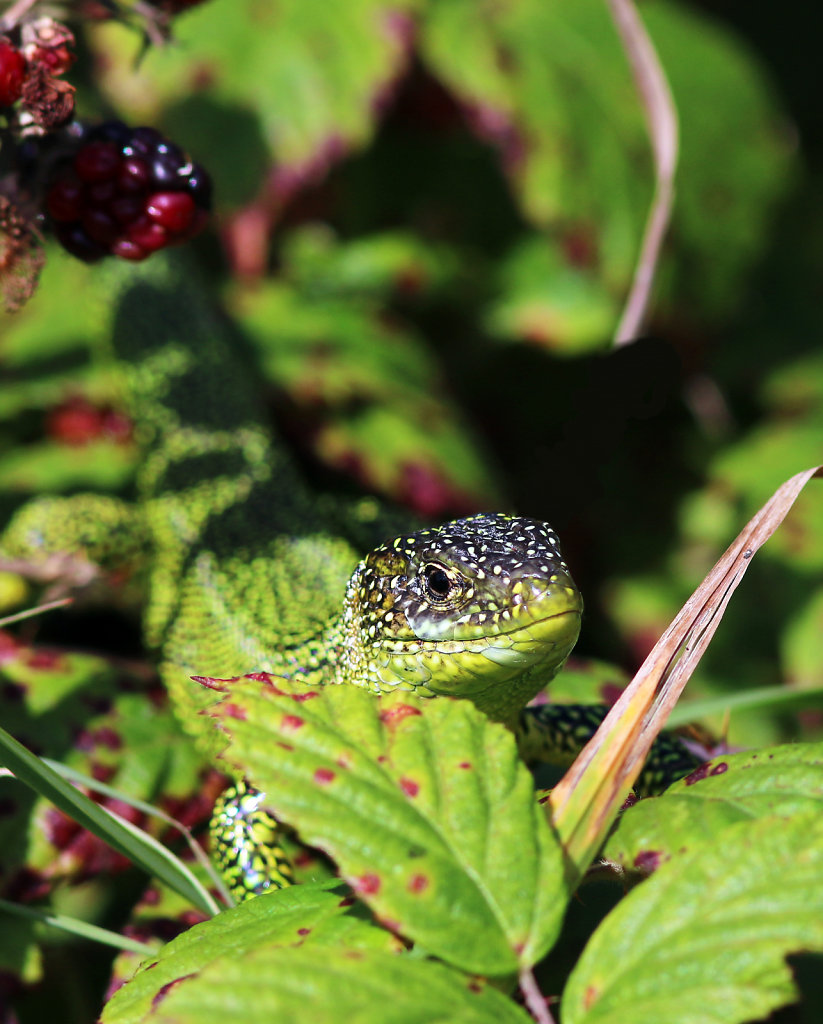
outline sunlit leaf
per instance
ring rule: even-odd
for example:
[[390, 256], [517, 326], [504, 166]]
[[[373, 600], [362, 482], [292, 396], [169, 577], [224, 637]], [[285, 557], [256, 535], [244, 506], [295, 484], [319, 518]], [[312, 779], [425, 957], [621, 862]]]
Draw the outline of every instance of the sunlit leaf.
[[[525, 1024], [532, 1019], [496, 989], [438, 964], [379, 951], [313, 943], [283, 948], [268, 943], [240, 958], [229, 951], [195, 973], [176, 977], [163, 989], [157, 990], [153, 1004], [142, 1011], [125, 1004], [130, 985], [117, 994], [103, 1013], [102, 1024], [135, 1024], [149, 1020], [154, 1024], [222, 1024], [228, 1019], [263, 1024], [282, 1019], [296, 1024], [366, 1022], [385, 1024], [431, 1024], [439, 1021], [460, 1024]], [[152, 973], [140, 977], [148, 981]]]
[[550, 834], [534, 796], [532, 778], [518, 758], [512, 735], [501, 726], [490, 722], [468, 702], [443, 699], [425, 702], [400, 693], [378, 699], [360, 688], [336, 686], [310, 690], [275, 679], [276, 689], [262, 681], [232, 686], [224, 702], [213, 710], [232, 743], [224, 756], [267, 793], [267, 802], [281, 819], [295, 826], [304, 841], [330, 854], [355, 890], [391, 927], [451, 963], [477, 973], [504, 975], [536, 962], [555, 938], [566, 902], [560, 851]]
[[797, 997], [792, 972], [784, 960], [790, 952], [823, 950], [823, 820], [817, 810], [787, 819], [770, 818], [739, 823], [723, 830], [714, 842], [709, 842], [665, 865], [633, 891], [594, 933], [570, 978], [562, 1001], [565, 1024], [620, 1024], [629, 1018], [636, 1024], [729, 1024], [767, 1017], [770, 1011]]
[[769, 816], [791, 817], [802, 812], [823, 811], [823, 743], [764, 748], [755, 752], [716, 756], [670, 788], [661, 797], [644, 800], [624, 813], [616, 830], [602, 851], [606, 858], [627, 868], [647, 872], [673, 856], [714, 841], [725, 828], [736, 822]]
[[[329, 885], [303, 885], [265, 894], [191, 928], [166, 945], [107, 1006], [104, 1021], [140, 1021], [168, 986], [215, 963], [225, 966], [230, 960], [242, 963], [257, 949], [264, 947], [270, 950], [296, 946], [337, 945], [350, 951], [372, 949], [397, 952], [403, 947], [390, 933], [371, 924], [340, 883]], [[250, 1008], [256, 1000], [247, 996], [246, 1003]], [[253, 997], [256, 984], [247, 990]]]

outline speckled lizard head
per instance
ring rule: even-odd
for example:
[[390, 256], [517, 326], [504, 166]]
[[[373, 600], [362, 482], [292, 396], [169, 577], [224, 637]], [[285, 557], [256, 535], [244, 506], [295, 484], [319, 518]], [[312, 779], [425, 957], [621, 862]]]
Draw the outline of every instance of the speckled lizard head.
[[412, 689], [423, 695], [445, 694], [468, 697], [494, 718], [509, 719], [557, 672], [577, 640], [583, 602], [561, 555], [556, 533], [544, 522], [501, 514], [481, 514], [391, 540], [373, 550], [355, 571], [348, 588], [344, 650], [341, 654], [342, 681], [355, 679], [381, 693], [396, 688]]

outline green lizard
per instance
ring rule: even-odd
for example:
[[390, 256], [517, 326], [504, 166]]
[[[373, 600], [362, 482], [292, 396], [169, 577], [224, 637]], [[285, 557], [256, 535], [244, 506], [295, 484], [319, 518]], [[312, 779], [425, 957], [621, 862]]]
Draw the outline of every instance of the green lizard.
[[[526, 760], [568, 760], [600, 723], [602, 707], [525, 706], [559, 671], [577, 639], [582, 603], [550, 527], [533, 520], [501, 514], [474, 516], [438, 528], [409, 533], [401, 520], [369, 501], [344, 503], [310, 494], [288, 455], [275, 444], [229, 330], [178, 262], [156, 257], [138, 268], [118, 269], [113, 277], [112, 343], [126, 380], [126, 396], [144, 454], [138, 476], [136, 510], [108, 497], [83, 495], [40, 499], [24, 507], [7, 527], [0, 549], [7, 557], [46, 561], [57, 554], [111, 565], [149, 555], [144, 627], [147, 644], [159, 651], [161, 673], [183, 724], [207, 753], [219, 742], [199, 712], [212, 698], [192, 677], [267, 671], [317, 684], [347, 683], [382, 692], [399, 686], [424, 696], [461, 695], [515, 731]], [[261, 795], [241, 782], [219, 802], [212, 832], [216, 853], [235, 892], [242, 896], [290, 881]], [[664, 777], [685, 773], [696, 763], [675, 740], [661, 746], [653, 771]]]

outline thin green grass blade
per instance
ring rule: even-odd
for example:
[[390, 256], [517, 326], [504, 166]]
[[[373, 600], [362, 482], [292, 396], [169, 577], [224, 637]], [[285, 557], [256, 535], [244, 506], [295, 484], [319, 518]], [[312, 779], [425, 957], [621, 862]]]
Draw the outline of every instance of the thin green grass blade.
[[798, 688], [785, 686], [770, 686], [697, 700], [683, 702], [677, 705], [670, 714], [667, 724], [668, 728], [677, 728], [714, 715], [721, 715], [730, 711], [746, 709], [777, 709], [787, 706], [819, 706], [823, 701], [823, 687]]
[[84, 921], [37, 908], [22, 905], [0, 899], [0, 911], [40, 922], [78, 936], [118, 949], [139, 954], [146, 957], [154, 955], [157, 950], [153, 947]]
[[0, 727], [0, 762], [6, 765], [18, 779], [52, 802], [79, 824], [103, 840], [114, 849], [151, 875], [156, 877], [186, 898], [196, 907], [208, 915], [217, 913], [218, 909], [213, 899], [184, 864], [155, 840], [140, 830], [119, 819], [84, 795]]

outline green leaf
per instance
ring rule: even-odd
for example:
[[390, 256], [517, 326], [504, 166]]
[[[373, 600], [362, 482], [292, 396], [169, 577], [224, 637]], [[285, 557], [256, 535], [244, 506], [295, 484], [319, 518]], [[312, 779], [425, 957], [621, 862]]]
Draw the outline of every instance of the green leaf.
[[564, 1024], [661, 1024], [732, 1024], [766, 1017], [770, 1011], [796, 998], [792, 973], [784, 959], [790, 952], [823, 950], [823, 818], [818, 810], [789, 819], [769, 818], [730, 826], [715, 840], [662, 866], [653, 876], [635, 889], [605, 920], [591, 938], [569, 980], [562, 1002]]
[[[356, 466], [358, 476], [369, 488], [411, 505], [422, 514], [441, 515], [456, 508], [481, 507], [494, 502], [495, 487], [472, 438], [439, 381], [437, 367], [420, 336], [394, 319], [387, 323], [385, 312], [369, 294], [350, 296], [333, 294], [337, 290], [375, 287], [380, 276], [364, 246], [339, 245], [327, 255], [326, 280], [315, 281], [314, 288], [276, 281], [235, 295], [238, 319], [259, 351], [263, 372], [288, 393], [311, 427], [316, 454], [328, 464], [342, 470]], [[328, 279], [338, 274], [336, 289]]]
[[484, 320], [491, 334], [507, 339], [536, 342], [562, 355], [575, 356], [592, 349], [601, 348], [608, 337], [619, 312], [617, 300], [610, 295], [599, 275], [593, 269], [571, 265], [556, 243], [542, 235], [534, 235], [515, 247], [501, 263], [498, 269], [500, 297], [490, 307]]
[[548, 686], [546, 694], [552, 703], [602, 703], [611, 704], [631, 680], [624, 669], [611, 663], [590, 658], [583, 658], [573, 655], [563, 668], [562, 672]]
[[448, 700], [421, 701], [403, 693], [377, 698], [360, 688], [333, 686], [311, 691], [275, 678], [276, 688], [258, 682], [236, 685], [213, 711], [232, 740], [224, 757], [267, 793], [267, 802], [281, 819], [296, 827], [303, 841], [330, 854], [354, 889], [390, 927], [445, 960], [470, 971], [495, 976], [508, 974], [538, 961], [555, 939], [568, 897], [564, 887], [561, 853], [534, 798], [532, 778], [518, 757], [513, 737], [504, 727], [491, 722], [468, 702]]
[[487, 7], [480, 18], [473, 0], [432, 5], [422, 28], [423, 59], [460, 99], [473, 107], [480, 130], [499, 143], [524, 213], [542, 228], [580, 219], [599, 225], [601, 253], [612, 273], [627, 279], [635, 254], [651, 183], [642, 116], [633, 91], [627, 65], [605, 6], [592, 0], [566, 5], [545, 4], [540, 0], [525, 0]]
[[[370, 949], [398, 952], [402, 948], [395, 937], [367, 921], [361, 905], [354, 904], [339, 881], [317, 885], [302, 885], [264, 894], [191, 928], [166, 945], [152, 961], [145, 964], [129, 983], [117, 993], [104, 1014], [104, 1021], [127, 1021], [143, 1019], [160, 992], [179, 979], [200, 971], [214, 962], [225, 964], [227, 958], [243, 963], [250, 953], [262, 946], [272, 949], [298, 945], [338, 945], [350, 951]], [[255, 985], [243, 985], [251, 1005], [259, 979], [255, 974]]]
[[[47, 361], [57, 362], [81, 353], [88, 360], [89, 346], [102, 341], [105, 331], [105, 322], [102, 316], [100, 276], [88, 265], [68, 255], [57, 243], [48, 246], [48, 257], [41, 278], [41, 287], [21, 311], [13, 315], [0, 313], [3, 343], [0, 359], [4, 368], [17, 373]], [[82, 303], [75, 301], [81, 293], [85, 297]]]
[[[676, 251], [676, 300], [681, 303], [692, 301], [705, 313], [713, 317], [735, 308], [745, 290], [742, 284], [771, 236], [775, 208], [793, 181], [791, 132], [765, 70], [739, 36], [685, 3], [656, 2], [643, 5], [642, 12], [677, 103], [681, 144], [671, 238]], [[778, 476], [786, 477], [786, 465]]]
[[[509, 287], [494, 304], [490, 317], [493, 328], [507, 336], [523, 337], [568, 353], [601, 344], [632, 274], [652, 188], [650, 149], [641, 104], [606, 3], [590, 0], [564, 4], [530, 0], [485, 5], [479, 17], [476, 0], [453, 0], [431, 5], [421, 26], [422, 60], [467, 109], [476, 132], [496, 145], [523, 215], [544, 234], [534, 244], [533, 265], [555, 263], [553, 281], [530, 282], [528, 260], [515, 253]], [[731, 307], [770, 227], [774, 206], [789, 184], [791, 152], [764, 74], [729, 32], [680, 3], [644, 3], [642, 13], [672, 88], [681, 124], [681, 151], [676, 200], [663, 276], [669, 292], [714, 315]]]
[[[329, 5], [323, 0], [287, 0], [271, 6], [251, 0], [217, 1], [194, 8], [175, 24], [176, 47], [151, 48], [136, 75], [130, 68], [127, 50], [133, 55], [139, 40], [110, 25], [93, 34], [100, 49], [119, 52], [124, 60], [110, 63], [102, 84], [129, 117], [156, 116], [158, 106], [175, 103], [181, 95], [181, 83], [200, 81], [199, 94], [222, 108], [253, 112], [260, 123], [256, 130], [246, 127], [245, 138], [259, 134], [278, 163], [278, 173], [316, 172], [350, 148], [367, 142], [376, 123], [375, 103], [406, 63], [408, 16], [418, 4], [412, 0], [353, 0], [343, 5]], [[228, 156], [233, 155], [237, 176], [244, 177], [245, 150], [241, 148], [221, 160], [225, 181]], [[185, 134], [177, 138], [187, 148], [192, 142]], [[194, 154], [206, 161], [208, 152]]]
[[[763, 422], [743, 436], [737, 443], [722, 450], [712, 464], [711, 475], [721, 493], [726, 496], [731, 492], [746, 511], [756, 509], [768, 494], [775, 480], [783, 478], [789, 468], [813, 464], [819, 459], [823, 434], [820, 424], [811, 418], [794, 420]], [[792, 513], [791, 530], [779, 531], [767, 550], [769, 559], [778, 559], [803, 573], [819, 574], [823, 568], [823, 494], [820, 489], [811, 489], [801, 495]]]
[[454, 285], [459, 265], [454, 250], [433, 243], [407, 231], [386, 231], [348, 239], [343, 244], [326, 224], [311, 223], [296, 228], [284, 238], [281, 249], [282, 276], [314, 296], [325, 295], [372, 297], [383, 300], [396, 294], [407, 300], [425, 299], [432, 293]]
[[149, 1020], [154, 1024], [225, 1024], [226, 1020], [255, 1024], [269, 1024], [280, 1020], [296, 1024], [368, 1024], [446, 1024], [527, 1024], [532, 1019], [505, 996], [479, 979], [468, 978], [440, 964], [375, 950], [360, 950], [333, 945], [307, 944], [301, 947], [283, 948], [267, 944], [245, 956], [224, 955], [199, 971], [170, 982], [145, 1012], [136, 1012], [124, 1003], [130, 985], [118, 992], [103, 1013], [102, 1024], [134, 1024]]
[[[823, 635], [823, 587], [813, 592], [809, 599], [788, 624], [784, 633], [782, 647], [786, 669], [789, 676], [799, 687], [823, 687], [823, 645], [820, 640]], [[800, 688], [799, 693], [805, 692]]]
[[647, 871], [676, 854], [714, 840], [726, 827], [742, 820], [772, 816], [789, 817], [808, 811], [823, 812], [823, 743], [788, 745], [762, 749], [756, 752], [716, 757], [670, 787], [661, 797], [645, 800], [626, 811], [604, 850], [605, 857], [626, 867]]
[[59, 492], [87, 486], [107, 490], [121, 488], [132, 479], [138, 455], [132, 445], [100, 439], [81, 446], [70, 447], [60, 442], [46, 441], [15, 448], [0, 457], [0, 489], [14, 491]]

